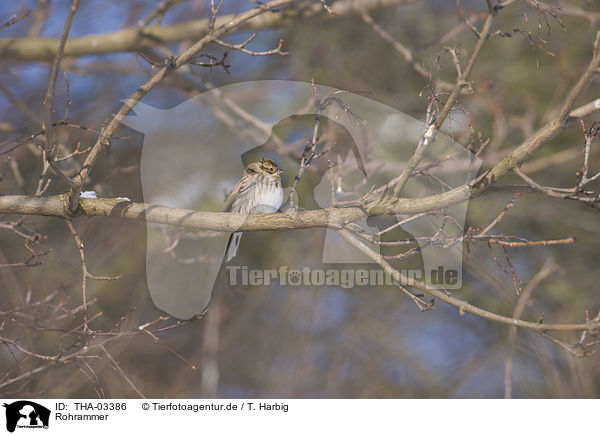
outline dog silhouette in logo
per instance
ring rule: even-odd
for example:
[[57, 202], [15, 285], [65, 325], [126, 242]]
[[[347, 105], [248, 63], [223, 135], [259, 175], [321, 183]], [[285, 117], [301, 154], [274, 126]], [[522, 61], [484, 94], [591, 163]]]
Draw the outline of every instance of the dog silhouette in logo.
[[[244, 165], [265, 157], [273, 159], [284, 172], [282, 181], [285, 188], [293, 182], [306, 134], [311, 138], [313, 130], [309, 128], [295, 137], [283, 134], [279, 143], [271, 137], [274, 129], [286, 129], [282, 122], [297, 115], [307, 127], [315, 125], [314, 87], [309, 83], [267, 80], [237, 83], [210, 90], [169, 109], [159, 109], [137, 102], [124, 101], [133, 108], [133, 112], [120, 120], [122, 124], [144, 134], [140, 168], [144, 202], [190, 211], [170, 224], [185, 228], [188, 221], [200, 218], [203, 211], [220, 212], [224, 200], [223, 191], [231, 190], [241, 175]], [[320, 102], [335, 98], [345, 104], [332, 104], [320, 112], [320, 116], [338, 124], [347, 132], [347, 140], [340, 139], [336, 148], [313, 163], [311, 170], [305, 173], [297, 187], [297, 203], [300, 210], [328, 209], [337, 205], [326, 199], [333, 196], [330, 180], [342, 165], [353, 170], [344, 174], [335, 193], [335, 201], [347, 202], [346, 194], [351, 191], [366, 194], [369, 187], [383, 186], [405, 167], [423, 130], [422, 123], [392, 108], [360, 95], [316, 85]], [[184, 240], [174, 231], [149, 221], [147, 225], [146, 250], [146, 281], [152, 300], [157, 307], [180, 319], [188, 319], [203, 312], [210, 302], [214, 284], [223, 266], [222, 257], [230, 235], [225, 233], [205, 232]], [[255, 257], [311, 266], [321, 263], [357, 264], [374, 262], [365, 255], [356, 254], [333, 228], [322, 230], [297, 230], [294, 237], [250, 231], [244, 236], [237, 261]], [[426, 280], [440, 267], [445, 271], [462, 271], [462, 246], [460, 226], [465, 219], [468, 201], [462, 201], [441, 214], [426, 215], [402, 225], [402, 230], [429, 249], [421, 249]], [[423, 197], [467, 183], [476, 175], [480, 161], [467, 150], [441, 134], [429, 147], [415, 176], [402, 189], [403, 198]], [[389, 217], [355, 223], [371, 236], [377, 237], [377, 225], [392, 224], [398, 217], [391, 213]], [[438, 239], [458, 238], [459, 242], [448, 247], [427, 244], [426, 238], [442, 229]], [[324, 248], [322, 258], [316, 260], [303, 255], [302, 243]], [[461, 280], [459, 275], [452, 287], [448, 281], [439, 285], [445, 289], [460, 288]], [[130, 206], [130, 201], [123, 200], [114, 211]], [[364, 121], [358, 123], [350, 111]], [[292, 122], [288, 131], [296, 129]]]
[[36, 426], [40, 425], [40, 419], [43, 427], [48, 427], [50, 415], [51, 411], [43, 406], [31, 401], [21, 400], [23, 401], [17, 401], [10, 404], [4, 404], [6, 416], [6, 427], [9, 432], [14, 432], [17, 424], [32, 426]]

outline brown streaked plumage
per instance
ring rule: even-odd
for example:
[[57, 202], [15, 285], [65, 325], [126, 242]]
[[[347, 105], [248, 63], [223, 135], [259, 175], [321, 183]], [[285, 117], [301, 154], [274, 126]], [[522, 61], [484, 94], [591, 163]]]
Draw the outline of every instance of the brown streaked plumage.
[[[278, 210], [283, 200], [283, 192], [280, 173], [282, 172], [274, 161], [268, 158], [262, 158], [260, 162], [253, 162], [246, 166], [242, 177], [226, 200], [222, 211], [227, 212], [234, 212], [246, 214], [253, 214], [272, 213]], [[242, 232], [237, 232], [232, 234], [229, 240], [226, 252], [226, 262], [230, 261], [236, 254], [241, 238]]]

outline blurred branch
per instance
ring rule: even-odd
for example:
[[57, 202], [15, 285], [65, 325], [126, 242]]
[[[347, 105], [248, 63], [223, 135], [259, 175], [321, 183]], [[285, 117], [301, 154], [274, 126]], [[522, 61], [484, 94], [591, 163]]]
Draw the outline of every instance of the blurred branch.
[[[202, 19], [169, 26], [156, 26], [144, 27], [142, 31], [136, 26], [105, 34], [83, 36], [70, 39], [65, 47], [64, 56], [75, 57], [128, 51], [135, 52], [147, 47], [163, 45], [185, 40], [196, 39], [201, 35], [209, 33], [210, 19]], [[372, 10], [417, 1], [413, 0], [343, 0], [334, 3], [331, 7], [333, 14], [328, 13], [321, 3], [297, 2], [304, 6], [298, 9], [282, 9], [266, 15], [256, 16], [243, 25], [237, 27], [236, 31], [283, 27], [301, 21], [318, 18], [327, 19], [334, 19], [342, 16], [362, 13]], [[9, 59], [22, 60], [52, 60], [59, 49], [59, 40], [54, 38], [43, 38], [26, 37], [22, 38], [0, 38], [0, 57], [5, 61]], [[215, 29], [226, 25], [236, 18], [236, 15], [224, 15], [215, 19]]]
[[123, 370], [118, 363], [108, 351], [103, 344], [98, 346], [108, 358], [114, 368], [117, 372], [130, 386], [139, 396], [141, 398], [145, 399], [146, 397], [133, 382], [127, 375]]
[[33, 11], [32, 15], [33, 21], [28, 31], [28, 37], [38, 37], [43, 30], [46, 20], [48, 16], [48, 6], [49, 0], [38, 0], [36, 9]]
[[558, 11], [561, 15], [565, 15], [570, 16], [587, 19], [590, 23], [591, 26], [595, 26], [598, 21], [600, 21], [600, 12], [590, 11], [592, 10], [586, 10], [569, 4], [565, 1], [560, 1], [558, 7]]
[[373, 31], [379, 35], [384, 40], [392, 45], [396, 51], [400, 53], [404, 58], [418, 74], [428, 80], [432, 80], [432, 74], [424, 69], [421, 65], [414, 60], [414, 56], [411, 50], [403, 44], [398, 41], [390, 34], [373, 20], [370, 14], [364, 12], [361, 16], [362, 20], [367, 24], [372, 27]]
[[432, 81], [434, 87], [446, 90], [452, 89], [453, 84], [439, 79], [434, 79], [432, 73], [428, 71], [420, 64], [415, 61], [412, 50], [397, 40], [381, 26], [375, 22], [371, 15], [367, 13], [363, 13], [361, 16], [362, 20], [372, 28], [374, 32], [378, 35], [385, 41], [392, 45], [397, 52], [401, 54], [406, 61], [414, 70], [418, 74], [427, 80]]
[[[548, 277], [551, 273], [558, 269], [558, 267], [552, 258], [551, 258], [546, 261], [542, 267], [530, 281], [521, 294], [515, 307], [513, 313], [513, 318], [520, 319], [530, 298], [533, 291], [541, 281]], [[505, 398], [512, 398], [512, 383], [513, 361], [515, 351], [517, 334], [517, 327], [513, 326], [510, 330], [509, 335], [509, 350], [505, 366]]]
[[18, 110], [33, 124], [38, 124], [38, 118], [25, 102], [15, 96], [11, 90], [7, 87], [0, 83], [0, 92], [2, 92], [10, 103]]
[[150, 25], [150, 23], [156, 19], [157, 21], [161, 21], [164, 16], [168, 11], [186, 0], [164, 0], [158, 4], [154, 10], [145, 18], [138, 23], [137, 28], [140, 30]]

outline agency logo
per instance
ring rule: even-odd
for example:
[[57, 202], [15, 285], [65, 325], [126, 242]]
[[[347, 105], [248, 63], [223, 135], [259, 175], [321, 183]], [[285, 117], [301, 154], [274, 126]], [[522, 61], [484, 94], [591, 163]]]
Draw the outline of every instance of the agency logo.
[[[442, 133], [431, 141], [422, 122], [364, 95], [319, 85], [289, 81], [256, 81], [237, 83], [212, 89], [169, 109], [160, 109], [138, 102], [130, 115], [120, 120], [123, 124], [144, 134], [140, 171], [145, 202], [189, 210], [221, 211], [226, 197], [245, 173], [252, 172], [266, 158], [282, 170], [279, 190], [271, 195], [283, 200], [280, 210], [291, 216], [296, 210], [319, 211], [325, 223], [306, 232], [257, 232], [244, 234], [236, 256], [224, 255], [230, 234], [211, 231], [194, 231], [147, 223], [146, 271], [149, 291], [156, 306], [178, 318], [187, 319], [203, 311], [210, 302], [214, 289], [228, 284], [244, 286], [244, 271], [248, 272], [248, 284], [267, 285], [266, 277], [280, 286], [309, 285], [355, 286], [365, 281], [369, 286], [386, 280], [365, 278], [373, 258], [358, 250], [338, 233], [340, 222], [335, 219], [349, 207], [362, 207], [366, 204], [384, 211], [352, 222], [347, 226], [359, 243], [386, 259], [396, 271], [409, 271], [390, 282], [412, 277], [428, 287], [448, 290], [459, 289], [462, 284], [462, 253], [465, 217], [469, 201], [459, 201], [438, 209], [411, 210], [408, 206], [397, 212], [396, 203], [409, 204], [412, 199], [431, 198], [470, 182], [477, 174], [481, 161], [467, 149]], [[409, 164], [415, 166], [409, 177], [399, 180]], [[416, 154], [417, 144], [422, 143], [427, 136], [427, 146]], [[251, 203], [255, 199], [244, 189], [240, 190]], [[224, 275], [225, 284], [218, 281]], [[284, 269], [291, 272], [275, 273]]]
[[25, 429], [48, 428], [51, 411], [45, 407], [34, 402], [25, 400], [21, 400], [8, 404], [2, 404], [5, 408], [6, 422], [6, 428], [8, 432], [14, 432], [16, 428]]

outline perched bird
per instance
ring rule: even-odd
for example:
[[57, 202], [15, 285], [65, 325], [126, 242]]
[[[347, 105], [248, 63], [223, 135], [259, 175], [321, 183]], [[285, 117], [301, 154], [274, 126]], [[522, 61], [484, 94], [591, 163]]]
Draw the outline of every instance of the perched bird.
[[[283, 172], [274, 161], [268, 158], [262, 158], [260, 162], [253, 162], [246, 166], [242, 177], [226, 200], [222, 212], [235, 212], [245, 214], [253, 214], [272, 213], [277, 211], [281, 205], [283, 200], [283, 192], [280, 174]], [[229, 262], [236, 255], [241, 238], [243, 232], [235, 232], [230, 237], [226, 251], [226, 262]]]

